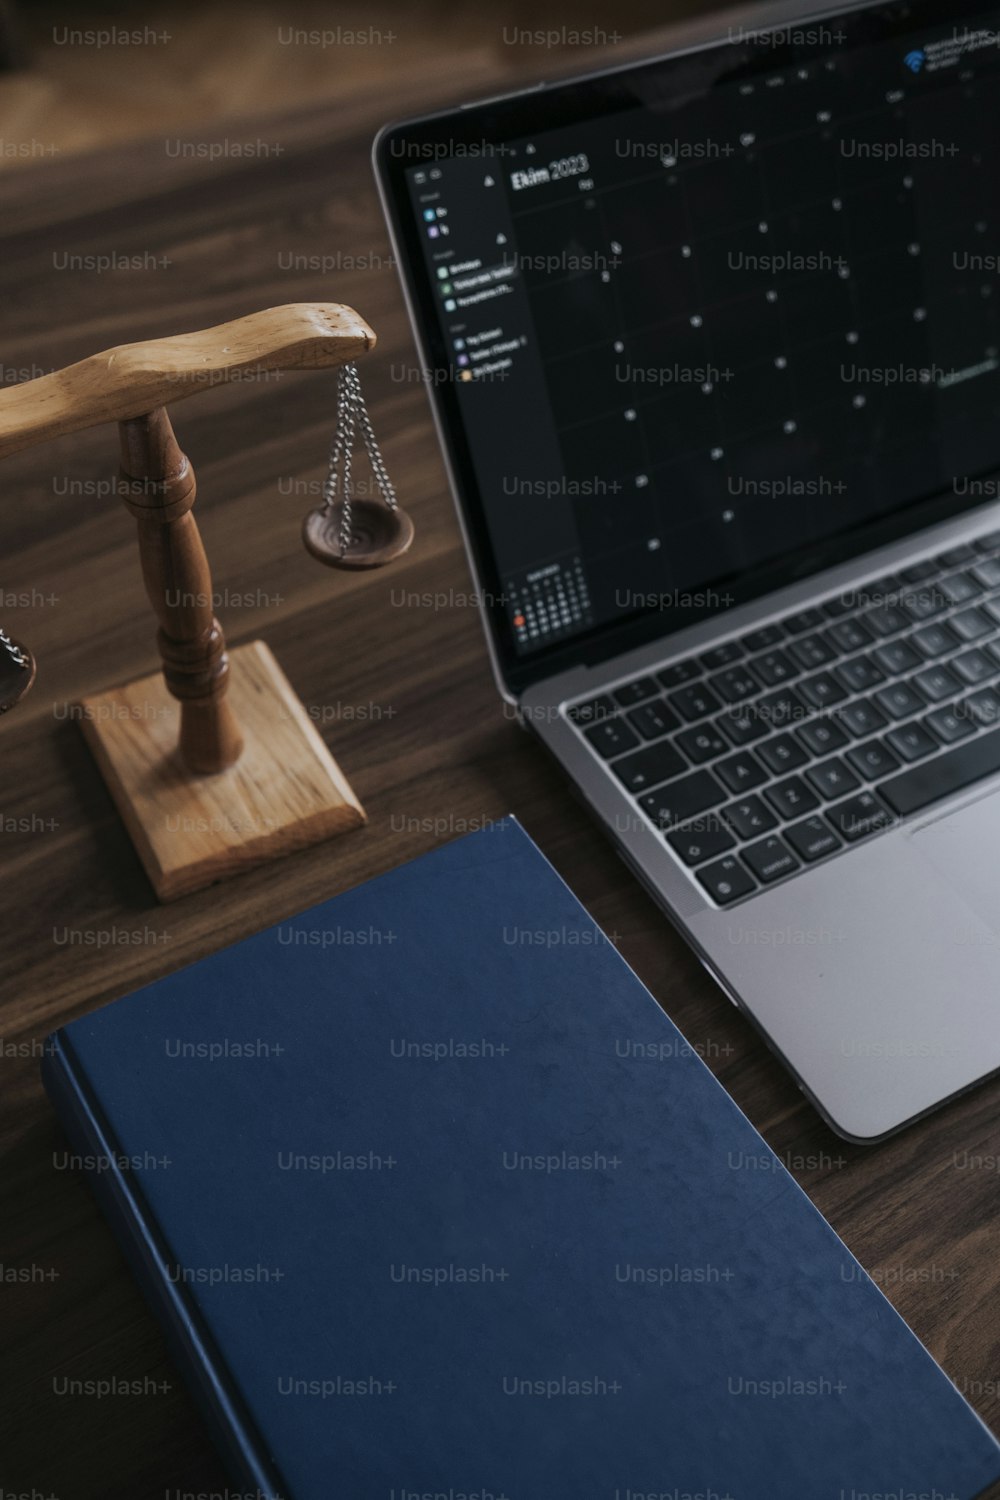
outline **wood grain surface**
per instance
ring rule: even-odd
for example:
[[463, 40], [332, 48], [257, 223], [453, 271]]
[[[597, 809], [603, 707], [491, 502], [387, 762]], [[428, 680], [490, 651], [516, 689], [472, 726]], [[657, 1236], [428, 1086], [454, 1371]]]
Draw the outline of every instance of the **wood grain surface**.
[[[317, 502], [333, 417], [336, 373], [282, 374], [220, 386], [184, 409], [183, 444], [200, 474], [199, 519], [214, 568], [216, 607], [232, 646], [261, 635], [271, 646], [370, 816], [367, 827], [164, 909], [158, 905], [71, 712], [81, 695], [153, 671], [158, 661], [130, 523], [115, 495], [115, 451], [107, 430], [89, 431], [7, 459], [0, 470], [0, 622], [36, 651], [39, 680], [21, 707], [2, 721], [0, 1024], [0, 1484], [5, 1494], [35, 1491], [58, 1500], [159, 1500], [176, 1492], [225, 1491], [228, 1482], [84, 1181], [61, 1165], [65, 1143], [38, 1083], [43, 1037], [56, 1026], [142, 984], [513, 810], [675, 1021], [990, 1426], [1000, 1433], [999, 1081], [989, 1084], [894, 1139], [869, 1149], [837, 1140], [629, 875], [541, 750], [504, 709], [494, 687], [367, 157], [381, 119], [444, 101], [417, 75], [394, 94], [279, 118], [258, 119], [197, 139], [194, 152], [166, 155], [162, 139], [7, 175], [0, 239], [0, 380], [28, 379], [111, 345], [216, 323], [263, 306], [309, 300], [346, 302], [374, 327], [379, 342], [360, 372], [389, 468], [418, 532], [413, 549], [389, 571], [334, 574], [307, 557], [298, 534], [303, 513]], [[65, 1380], [148, 1382], [146, 1394], [103, 1399], [62, 1394]], [[460, 80], [463, 97], [489, 91], [489, 61]], [[211, 153], [228, 142], [258, 142], [255, 155]]]
[[251, 379], [256, 372], [330, 368], [366, 353], [374, 342], [371, 330], [351, 309], [335, 304], [311, 303], [261, 309], [213, 328], [177, 331], [166, 338], [131, 343], [92, 354], [80, 362], [24, 382], [0, 386], [0, 459], [29, 446], [100, 424], [135, 419], [239, 375]]
[[180, 705], [170, 696], [161, 671], [83, 700], [82, 728], [154, 890], [161, 901], [172, 901], [254, 867], [356, 829], [366, 820], [363, 808], [266, 643], [258, 640], [240, 646], [231, 654], [227, 698], [243, 746], [238, 760], [224, 771], [200, 776], [190, 772], [179, 754]]

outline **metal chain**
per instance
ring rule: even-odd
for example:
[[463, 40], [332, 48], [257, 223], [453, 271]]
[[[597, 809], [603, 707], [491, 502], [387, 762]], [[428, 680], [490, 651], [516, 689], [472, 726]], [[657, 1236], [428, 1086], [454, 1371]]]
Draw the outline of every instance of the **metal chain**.
[[329, 471], [323, 488], [324, 510], [329, 514], [337, 502], [339, 489], [341, 520], [338, 541], [342, 553], [346, 553], [353, 541], [352, 524], [352, 459], [359, 425], [364, 446], [380, 496], [391, 511], [397, 509], [398, 502], [374, 433], [362, 391], [356, 365], [352, 362], [340, 367], [338, 374], [337, 413], [337, 429], [329, 452]]
[[19, 667], [24, 668], [30, 664], [30, 658], [14, 644], [4, 630], [0, 627], [0, 643], [7, 652], [12, 661]]
[[357, 414], [367, 455], [382, 498], [391, 511], [399, 506], [379, 445], [375, 436], [370, 417], [360, 386], [360, 379], [356, 367], [351, 365], [349, 369], [357, 406]]
[[337, 417], [335, 430], [328, 456], [328, 472], [323, 488], [324, 509], [329, 510], [335, 501], [338, 481], [340, 460], [344, 442], [344, 414], [339, 380], [338, 383]]
[[328, 473], [323, 487], [324, 511], [330, 515], [336, 503], [341, 482], [341, 469], [343, 466], [342, 511], [339, 544], [343, 553], [351, 542], [351, 455], [355, 439], [355, 415], [341, 367], [338, 376], [336, 430], [330, 447]]

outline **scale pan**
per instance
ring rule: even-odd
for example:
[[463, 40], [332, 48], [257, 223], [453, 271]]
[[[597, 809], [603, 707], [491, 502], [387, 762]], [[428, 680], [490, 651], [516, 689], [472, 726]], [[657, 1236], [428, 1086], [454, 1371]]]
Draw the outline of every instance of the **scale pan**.
[[414, 538], [414, 526], [408, 515], [398, 507], [394, 509], [378, 501], [368, 500], [354, 500], [350, 503], [352, 542], [346, 551], [341, 548], [340, 535], [343, 513], [341, 504], [337, 503], [328, 510], [316, 508], [306, 516], [302, 530], [304, 544], [311, 554], [326, 565], [349, 569], [365, 569], [378, 567], [392, 562], [408, 550]]
[[15, 706], [31, 687], [35, 679], [36, 665], [33, 655], [23, 644], [11, 637], [7, 637], [11, 648], [25, 658], [24, 664], [18, 664], [4, 645], [0, 642], [0, 714], [5, 713]]

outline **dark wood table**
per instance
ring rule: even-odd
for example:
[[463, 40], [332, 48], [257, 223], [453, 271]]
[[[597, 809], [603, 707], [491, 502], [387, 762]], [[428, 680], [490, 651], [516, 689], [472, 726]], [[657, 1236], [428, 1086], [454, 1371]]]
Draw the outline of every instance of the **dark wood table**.
[[[299, 543], [299, 521], [318, 491], [333, 419], [333, 376], [299, 374], [233, 383], [176, 408], [177, 433], [200, 474], [199, 512], [230, 643], [266, 637], [370, 813], [366, 829], [167, 907], [158, 906], [71, 713], [78, 695], [152, 671], [158, 661], [129, 518], [107, 488], [115, 467], [115, 433], [102, 428], [8, 460], [3, 467], [1, 624], [29, 642], [40, 660], [36, 688], [2, 724], [0, 1079], [0, 1490], [78, 1500], [157, 1500], [176, 1491], [225, 1491], [227, 1480], [83, 1179], [58, 1167], [65, 1143], [38, 1082], [43, 1037], [76, 1015], [513, 810], [693, 1044], [986, 1421], [1000, 1432], [1000, 1264], [996, 1230], [1000, 1177], [983, 1162], [1000, 1155], [1000, 1082], [991, 1083], [882, 1146], [845, 1146], [823, 1124], [755, 1033], [717, 990], [576, 803], [545, 754], [505, 711], [493, 685], [450, 500], [368, 164], [370, 138], [385, 114], [411, 112], [455, 94], [444, 73], [367, 105], [246, 123], [176, 150], [159, 140], [82, 159], [54, 161], [4, 179], [0, 256], [2, 380], [25, 378], [120, 342], [195, 328], [288, 300], [340, 300], [355, 306], [380, 335], [361, 372], [390, 469], [419, 533], [413, 551], [392, 570], [371, 576], [329, 573], [309, 559]], [[64, 1381], [149, 1378], [162, 1390], [112, 1399], [60, 1394]], [[458, 85], [466, 98], [492, 84], [487, 64]], [[106, 271], [88, 257], [125, 258]]]

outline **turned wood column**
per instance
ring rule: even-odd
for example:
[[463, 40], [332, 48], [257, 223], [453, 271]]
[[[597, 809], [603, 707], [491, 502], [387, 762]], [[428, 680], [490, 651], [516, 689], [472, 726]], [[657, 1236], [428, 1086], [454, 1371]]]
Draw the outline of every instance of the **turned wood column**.
[[195, 472], [177, 444], [166, 410], [161, 406], [142, 416], [119, 422], [124, 503], [137, 521], [140, 558], [147, 593], [159, 622], [158, 641], [166, 686], [180, 704], [181, 720], [179, 753], [187, 768], [199, 774], [217, 773], [234, 764], [242, 751], [241, 732], [226, 698], [228, 663], [222, 629], [213, 612], [211, 575], [193, 511], [196, 491]]

